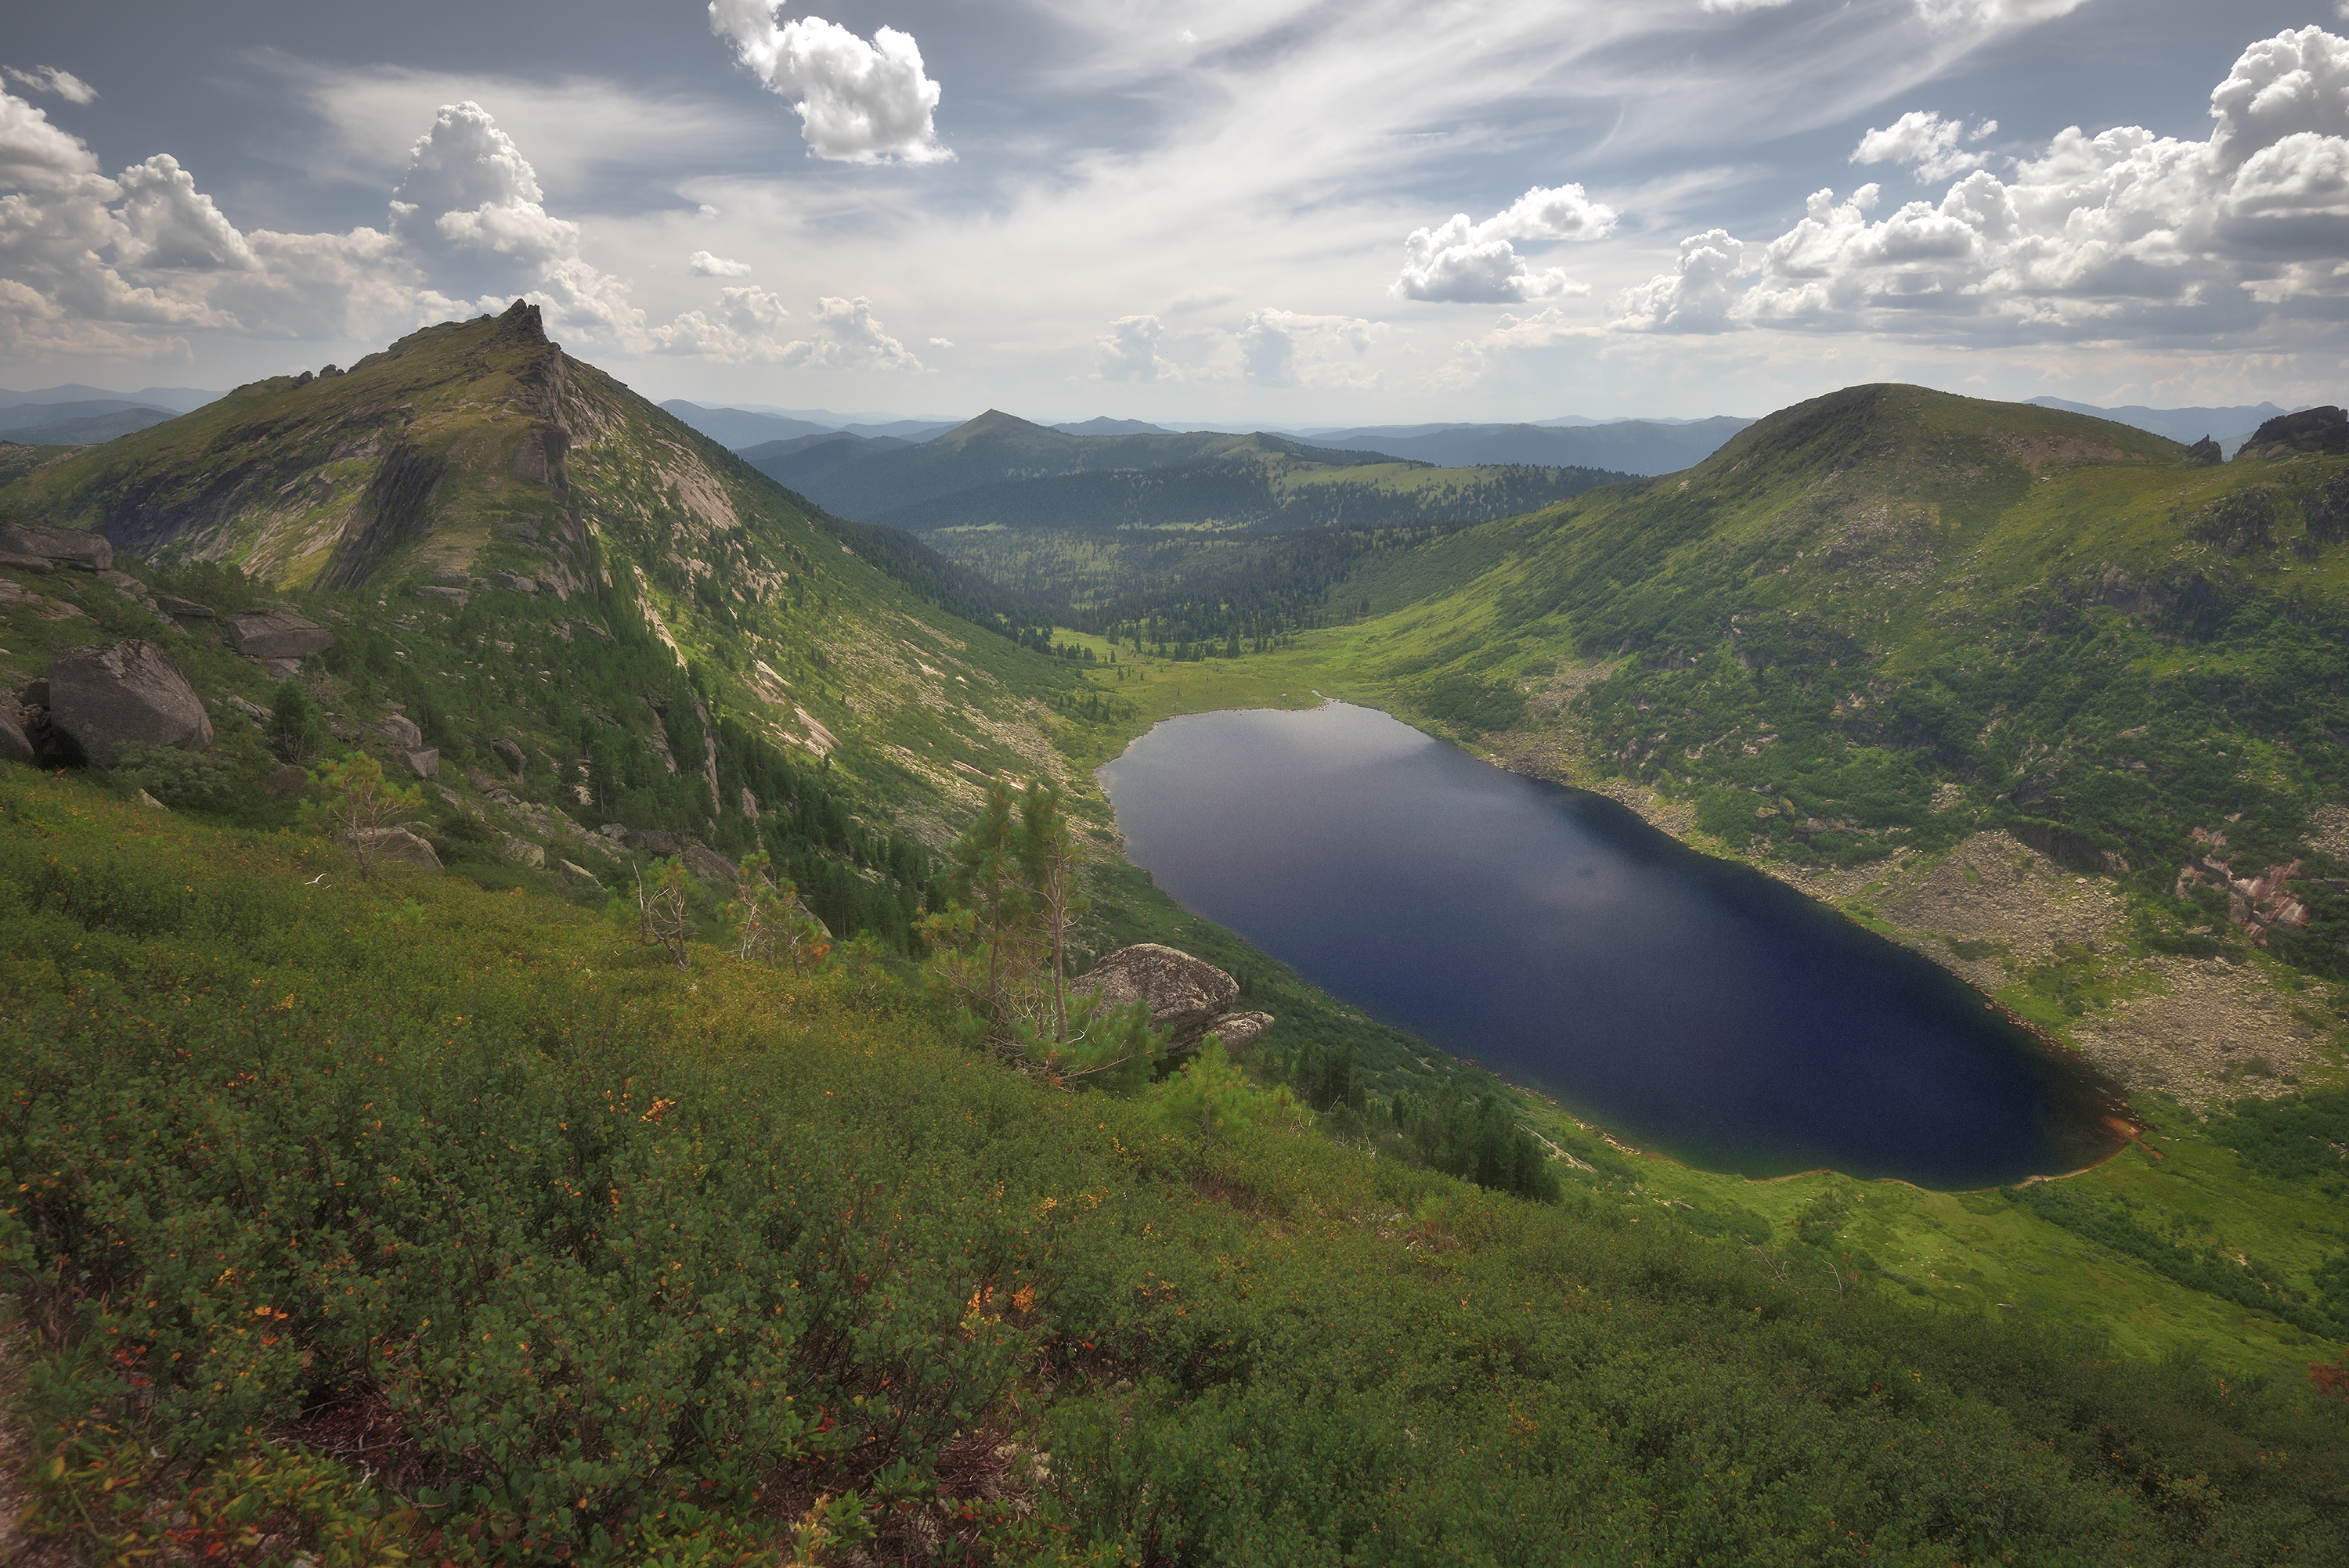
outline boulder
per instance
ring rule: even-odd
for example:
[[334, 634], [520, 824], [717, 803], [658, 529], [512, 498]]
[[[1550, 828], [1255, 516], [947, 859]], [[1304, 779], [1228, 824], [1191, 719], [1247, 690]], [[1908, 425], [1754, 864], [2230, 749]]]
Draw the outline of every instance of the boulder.
[[605, 891], [598, 879], [585, 868], [567, 860], [558, 860], [557, 863], [560, 873], [565, 884], [574, 892], [602, 893]]
[[417, 597], [461, 607], [469, 602], [470, 593], [467, 590], [434, 584], [428, 584], [416, 588]]
[[138, 639], [68, 649], [53, 659], [47, 671], [50, 722], [67, 736], [87, 761], [110, 767], [129, 746], [168, 747], [201, 753], [211, 744], [214, 730], [202, 703], [163, 648]]
[[616, 845], [623, 844], [628, 839], [629, 831], [623, 823], [607, 822], [595, 830], [595, 833], [610, 841]]
[[203, 621], [214, 619], [214, 613], [210, 607], [196, 602], [170, 595], [157, 595], [157, 606], [162, 613], [181, 621]]
[[38, 759], [33, 745], [25, 729], [13, 712], [0, 712], [0, 760], [35, 766]]
[[2303, 453], [2340, 454], [2349, 451], [2349, 413], [2337, 407], [2324, 406], [2278, 417], [2263, 423], [2237, 454], [2237, 460], [2281, 458]]
[[401, 750], [411, 750], [420, 748], [424, 743], [420, 727], [404, 715], [395, 713], [387, 716], [379, 724], [380, 731]]
[[374, 859], [414, 864], [437, 872], [443, 868], [429, 842], [406, 826], [359, 830], [350, 836], [354, 845], [372, 846]]
[[674, 835], [658, 830], [646, 830], [630, 832], [626, 841], [628, 847], [642, 852], [663, 857], [677, 855], [679, 850], [679, 842]]
[[2189, 466], [2216, 466], [2223, 461], [2223, 450], [2214, 439], [2207, 435], [2188, 449], [2184, 461]]
[[1092, 970], [1071, 985], [1071, 995], [1099, 994], [1107, 1006], [1116, 1007], [1138, 999], [1148, 1005], [1157, 1026], [1172, 1031], [1176, 1051], [1195, 1048], [1212, 1023], [1237, 996], [1240, 989], [1232, 975], [1182, 951], [1156, 944], [1143, 944], [1117, 950], [1104, 956]]
[[403, 756], [407, 766], [419, 779], [427, 779], [434, 777], [438, 771], [440, 757], [437, 748], [420, 748], [406, 751]]
[[519, 746], [511, 739], [501, 738], [490, 742], [490, 748], [507, 767], [513, 777], [519, 779], [525, 772], [525, 757]]
[[487, 580], [491, 586], [504, 591], [531, 594], [536, 593], [540, 585], [534, 579], [506, 571], [493, 571], [488, 574]]
[[1216, 1035], [1227, 1051], [1237, 1051], [1254, 1044], [1268, 1032], [1275, 1021], [1271, 1016], [1259, 1011], [1226, 1012], [1213, 1019], [1206, 1030]]
[[736, 863], [698, 841], [689, 841], [684, 848], [681, 857], [688, 870], [709, 891], [714, 892], [735, 888], [740, 872]]
[[229, 645], [239, 653], [256, 659], [297, 659], [329, 649], [335, 641], [331, 631], [291, 611], [277, 609], [237, 612], [226, 617], [222, 629]]
[[82, 530], [62, 529], [27, 522], [0, 523], [0, 553], [37, 560], [94, 573], [110, 569], [113, 564], [113, 546], [102, 536]]
[[504, 859], [512, 862], [527, 865], [534, 869], [543, 869], [546, 861], [546, 852], [543, 846], [515, 836], [508, 835], [503, 840], [502, 851]]
[[49, 574], [54, 569], [51, 562], [43, 557], [27, 555], [6, 550], [0, 550], [0, 568], [33, 574]]

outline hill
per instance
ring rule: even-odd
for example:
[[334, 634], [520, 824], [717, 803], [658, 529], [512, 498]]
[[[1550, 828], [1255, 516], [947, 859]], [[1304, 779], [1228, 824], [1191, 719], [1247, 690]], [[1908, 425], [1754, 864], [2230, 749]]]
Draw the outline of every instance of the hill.
[[1752, 421], [1728, 416], [1681, 422], [1630, 420], [1567, 426], [1518, 424], [1366, 428], [1316, 432], [1309, 439], [1330, 445], [1375, 450], [1399, 458], [1452, 467], [1521, 465], [1602, 469], [1642, 476], [1675, 472], [1703, 459]]

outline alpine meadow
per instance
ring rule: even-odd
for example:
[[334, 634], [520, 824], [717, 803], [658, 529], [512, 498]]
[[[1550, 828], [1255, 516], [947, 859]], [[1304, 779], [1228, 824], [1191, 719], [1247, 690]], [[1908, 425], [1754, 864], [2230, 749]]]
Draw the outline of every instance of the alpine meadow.
[[[2116, 55], [2107, 0], [1713, 4], [1226, 17], [852, 7], [843, 26], [768, 0], [719, 0], [688, 18], [467, 15], [464, 53], [356, 18], [177, 17], [110, 67], [87, 18], [33, 22], [1, 88], [0, 624], [0, 1561], [25, 1564], [1890, 1564], [2349, 1563], [2349, 418], [2337, 405], [2349, 39], [2164, 4]], [[1786, 1109], [1831, 1099], [1877, 1155], [1848, 1156]], [[382, 128], [424, 115], [385, 210]], [[1857, 973], [1889, 1000], [1846, 1031]], [[109, 176], [137, 137], [188, 139]]]

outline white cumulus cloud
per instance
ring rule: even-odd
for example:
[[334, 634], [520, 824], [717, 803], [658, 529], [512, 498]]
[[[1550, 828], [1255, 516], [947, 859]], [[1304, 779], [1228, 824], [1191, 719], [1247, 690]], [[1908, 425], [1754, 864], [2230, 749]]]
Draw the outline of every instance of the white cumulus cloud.
[[1154, 382], [1172, 375], [1174, 366], [1158, 354], [1158, 346], [1164, 331], [1163, 325], [1155, 315], [1133, 315], [1118, 318], [1110, 324], [1110, 332], [1095, 341], [1099, 355], [1098, 377], [1110, 381]]
[[719, 257], [708, 250], [696, 250], [688, 259], [688, 270], [696, 276], [737, 278], [748, 276], [752, 271], [750, 264], [740, 261]]
[[1611, 208], [1590, 200], [1580, 184], [1553, 188], [1534, 187], [1509, 208], [1479, 224], [1459, 212], [1436, 229], [1420, 228], [1405, 238], [1405, 263], [1388, 292], [1395, 298], [1449, 303], [1514, 303], [1586, 293], [1588, 286], [1570, 282], [1562, 269], [1531, 270], [1514, 247], [1518, 240], [1589, 241], [1612, 233], [1618, 216]]
[[1911, 110], [1883, 129], [1869, 128], [1847, 160], [1859, 165], [1892, 162], [1909, 165], [1919, 181], [1942, 181], [1987, 164], [1986, 155], [1963, 149], [1961, 141], [1981, 139], [1995, 132], [1998, 122], [1987, 119], [1969, 131], [1960, 120], [1947, 119], [1933, 111]]
[[709, 0], [710, 29], [731, 42], [740, 60], [778, 95], [799, 97], [795, 107], [811, 155], [828, 160], [866, 164], [893, 160], [918, 164], [952, 160], [953, 152], [937, 141], [934, 116], [943, 89], [927, 77], [917, 42], [912, 36], [885, 25], [867, 42], [847, 28], [813, 15], [776, 26], [783, 0]]
[[1725, 325], [1735, 297], [1729, 284], [1744, 268], [1744, 244], [1719, 228], [1681, 241], [1677, 270], [1627, 291], [1618, 301], [1615, 325], [1628, 330], [1664, 332], [1715, 332]]
[[[1878, 218], [1874, 185], [1838, 202], [1831, 191], [1814, 193], [1802, 221], [1764, 246], [1752, 285], [1723, 308], [1716, 286], [1738, 270], [1700, 260], [1684, 242], [1682, 269], [1625, 294], [1617, 325], [1638, 330], [1719, 330], [1736, 325], [1935, 333], [1992, 329], [2038, 337], [2153, 332], [2207, 334], [2246, 329], [2277, 315], [2313, 321], [2349, 319], [2349, 41], [2313, 26], [2251, 45], [2211, 95], [2212, 134], [2188, 141], [2127, 126], [2092, 136], [2076, 127], [2063, 131], [2003, 180], [1981, 168], [1965, 174], [1937, 201], [1910, 201]], [[1708, 306], [1692, 314], [1684, 302], [1701, 293]]]
[[792, 314], [780, 296], [754, 285], [722, 288], [715, 309], [686, 312], [672, 322], [647, 334], [652, 346], [667, 352], [694, 355], [725, 363], [779, 363], [795, 347], [791, 334]]
[[72, 73], [52, 66], [38, 66], [28, 71], [11, 67], [5, 68], [5, 77], [32, 91], [57, 96], [78, 105], [86, 105], [95, 101], [99, 95], [93, 87]]
[[1387, 330], [1385, 324], [1340, 315], [1311, 315], [1268, 308], [1250, 313], [1237, 335], [1245, 380], [1258, 386], [1281, 387], [1303, 386], [1374, 388], [1382, 379], [1362, 363], [1370, 348]]

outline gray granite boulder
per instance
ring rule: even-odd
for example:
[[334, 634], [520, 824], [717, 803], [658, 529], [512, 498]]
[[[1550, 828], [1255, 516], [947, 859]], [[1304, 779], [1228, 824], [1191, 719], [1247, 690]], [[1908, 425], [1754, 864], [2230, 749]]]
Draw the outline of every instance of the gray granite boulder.
[[423, 746], [423, 738], [420, 727], [404, 715], [395, 713], [387, 716], [380, 723], [379, 727], [384, 736], [403, 751], [418, 749]]
[[730, 892], [737, 885], [740, 871], [736, 863], [698, 841], [691, 841], [685, 846], [681, 857], [688, 872], [711, 893]]
[[405, 751], [404, 758], [407, 765], [418, 779], [428, 779], [436, 776], [439, 769], [440, 755], [436, 748], [420, 748]]
[[506, 765], [512, 776], [518, 779], [524, 774], [526, 763], [525, 757], [519, 746], [511, 739], [501, 738], [490, 741], [490, 749]]
[[110, 767], [129, 746], [167, 747], [202, 753], [212, 742], [213, 728], [202, 704], [162, 646], [138, 639], [68, 649], [52, 660], [47, 674], [49, 722], [67, 737], [88, 762]]
[[442, 870], [442, 865], [429, 842], [406, 826], [359, 830], [350, 837], [354, 845], [371, 851], [371, 859], [379, 861], [396, 861], [412, 864], [437, 872]]
[[93, 573], [109, 570], [113, 564], [113, 546], [102, 536], [82, 530], [62, 529], [29, 522], [0, 523], [0, 554], [40, 560]]
[[239, 653], [256, 659], [295, 659], [326, 651], [334, 643], [333, 632], [287, 609], [240, 611], [226, 617], [222, 629], [228, 643]]
[[1107, 1007], [1117, 1007], [1139, 999], [1147, 1005], [1158, 1027], [1171, 1031], [1175, 1051], [1192, 1049], [1239, 994], [1238, 985], [1229, 974], [1187, 954], [1158, 944], [1143, 944], [1117, 950], [1104, 956], [1093, 969], [1070, 985], [1071, 995], [1099, 995]]

